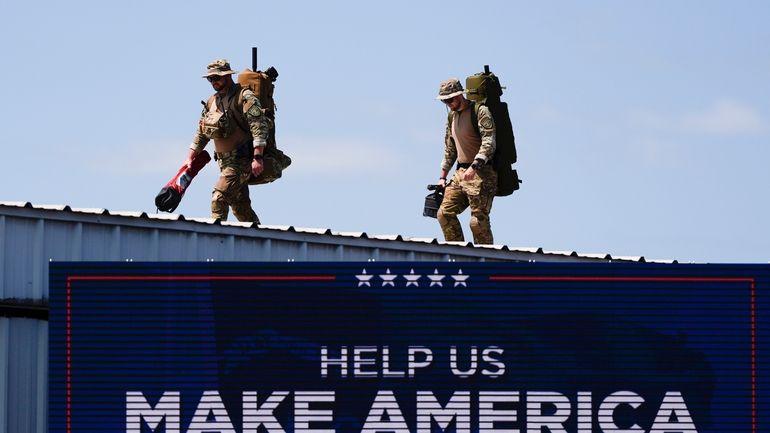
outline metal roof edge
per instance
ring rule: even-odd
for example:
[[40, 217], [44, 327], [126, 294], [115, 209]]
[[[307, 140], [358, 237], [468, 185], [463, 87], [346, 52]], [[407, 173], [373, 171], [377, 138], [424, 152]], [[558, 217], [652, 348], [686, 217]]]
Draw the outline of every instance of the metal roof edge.
[[[124, 222], [133, 222], [139, 225], [151, 225], [175, 223], [173, 227], [162, 227], [166, 229], [189, 231], [199, 231], [204, 227], [211, 229], [214, 234], [227, 230], [230, 235], [271, 237], [270, 232], [297, 235], [289, 241], [300, 241], [307, 240], [306, 236], [311, 236], [321, 243], [337, 244], [339, 241], [333, 238], [343, 238], [353, 242], [357, 239], [366, 244], [373, 242], [388, 244], [392, 250], [407, 250], [418, 244], [432, 252], [441, 252], [450, 256], [456, 254], [461, 257], [483, 257], [493, 252], [494, 258], [507, 259], [520, 255], [522, 260], [537, 259], [529, 256], [543, 256], [605, 261], [623, 261], [659, 263], [679, 263], [675, 260], [647, 260], [642, 256], [613, 256], [607, 253], [589, 253], [583, 254], [573, 251], [559, 251], [545, 250], [539, 247], [511, 247], [503, 244], [491, 245], [476, 245], [470, 242], [453, 242], [441, 241], [435, 238], [408, 237], [397, 234], [373, 235], [358, 231], [335, 231], [329, 228], [305, 228], [290, 226], [221, 221], [217, 219], [194, 217], [188, 218], [181, 214], [149, 213], [141, 211], [112, 211], [102, 208], [72, 208], [67, 205], [35, 205], [29, 202], [11, 201], [0, 201], [0, 208], [16, 209], [23, 213], [41, 211], [57, 219], [76, 220], [81, 221], [79, 216], [96, 217], [92, 222], [99, 224], [111, 223], [103, 217], [112, 217]], [[257, 230], [247, 232], [242, 229]], [[450, 247], [449, 251], [442, 250]]]
[[644, 263], [646, 259], [642, 256], [612, 256], [612, 260], [625, 261], [629, 261], [640, 262]]

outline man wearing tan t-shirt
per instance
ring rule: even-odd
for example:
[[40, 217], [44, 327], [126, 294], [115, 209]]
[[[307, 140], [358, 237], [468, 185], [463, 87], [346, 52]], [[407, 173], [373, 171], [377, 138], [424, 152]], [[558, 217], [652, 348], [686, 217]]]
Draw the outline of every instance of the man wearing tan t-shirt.
[[[467, 208], [471, 207], [471, 216], [470, 225], [473, 236], [474, 244], [492, 244], [493, 240], [489, 215], [497, 186], [497, 174], [490, 164], [496, 148], [494, 119], [486, 106], [482, 105], [474, 106], [474, 103], [465, 98], [462, 86], [457, 79], [449, 79], [441, 83], [437, 99], [445, 103], [450, 110], [444, 139], [445, 145], [444, 157], [441, 166], [439, 185], [446, 188], [443, 202], [438, 210], [437, 217], [446, 241], [464, 241], [463, 231], [457, 216]], [[457, 167], [451, 182], [447, 185], [447, 174], [456, 160]], [[479, 123], [473, 126], [474, 109]]]

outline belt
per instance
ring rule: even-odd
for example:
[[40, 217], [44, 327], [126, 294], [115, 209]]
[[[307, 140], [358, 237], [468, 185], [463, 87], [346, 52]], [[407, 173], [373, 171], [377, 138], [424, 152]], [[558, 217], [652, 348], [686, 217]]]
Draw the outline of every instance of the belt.
[[249, 158], [249, 153], [246, 149], [246, 146], [251, 146], [251, 142], [247, 142], [238, 146], [237, 146], [232, 150], [228, 152], [214, 152], [214, 159], [215, 161], [233, 156], [237, 158], [240, 154], [243, 158]]
[[237, 156], [237, 150], [238, 149], [227, 152], [214, 152], [215, 160], [217, 160], [225, 158], [232, 156]]
[[473, 164], [471, 163], [462, 163], [458, 162], [457, 165], [457, 169], [463, 168], [467, 169], [468, 168]]

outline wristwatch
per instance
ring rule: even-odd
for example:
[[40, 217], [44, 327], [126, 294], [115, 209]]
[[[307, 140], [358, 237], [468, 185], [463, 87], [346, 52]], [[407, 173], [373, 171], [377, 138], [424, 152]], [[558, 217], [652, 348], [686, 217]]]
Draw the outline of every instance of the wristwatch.
[[253, 157], [254, 160], [261, 161], [265, 158], [264, 157], [262, 154], [255, 154]]
[[471, 165], [471, 167], [475, 170], [477, 170], [485, 165], [485, 161], [481, 159], [478, 158], [474, 160], [474, 161]]

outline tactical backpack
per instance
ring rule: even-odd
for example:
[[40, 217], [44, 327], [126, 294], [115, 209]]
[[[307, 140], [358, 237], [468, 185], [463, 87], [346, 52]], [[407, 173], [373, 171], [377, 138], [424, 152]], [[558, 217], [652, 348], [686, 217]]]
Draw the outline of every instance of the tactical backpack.
[[257, 96], [264, 114], [268, 119], [269, 131], [266, 147], [263, 154], [263, 172], [258, 176], [252, 175], [249, 180], [249, 184], [254, 185], [272, 182], [282, 176], [282, 171], [291, 164], [291, 158], [283, 152], [277, 148], [275, 136], [275, 104], [273, 99], [274, 83], [278, 76], [278, 72], [273, 66], [264, 71], [246, 69], [238, 74], [238, 82], [243, 89], [249, 88]]
[[263, 111], [269, 118], [274, 119], [275, 115], [275, 104], [273, 99], [274, 87], [274, 82], [278, 76], [278, 72], [274, 67], [270, 67], [267, 71], [253, 71], [247, 68], [238, 74], [238, 83], [244, 88], [248, 88], [252, 90], [259, 100]]
[[517, 156], [514, 135], [507, 104], [500, 99], [503, 91], [497, 76], [489, 70], [489, 65], [484, 65], [484, 72], [475, 74], [466, 78], [466, 90], [467, 98], [473, 102], [472, 123], [476, 131], [480, 135], [478, 124], [478, 111], [479, 105], [485, 105], [489, 110], [495, 123], [496, 131], [496, 150], [491, 162], [498, 176], [496, 196], [507, 196], [518, 190], [521, 182], [518, 177], [517, 171], [510, 166], [517, 161]]

